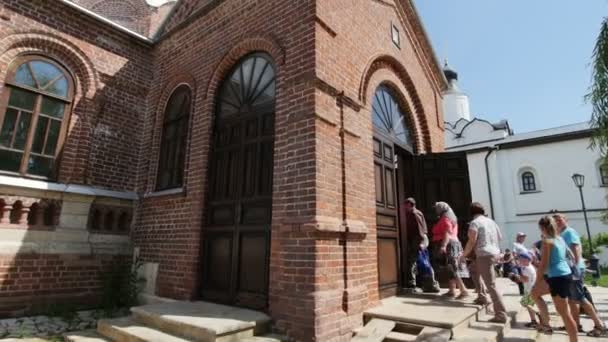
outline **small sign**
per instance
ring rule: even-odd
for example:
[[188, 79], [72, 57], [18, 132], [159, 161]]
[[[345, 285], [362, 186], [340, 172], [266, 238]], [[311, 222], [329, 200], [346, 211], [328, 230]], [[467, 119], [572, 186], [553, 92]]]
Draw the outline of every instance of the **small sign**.
[[399, 48], [400, 48], [400, 32], [397, 26], [393, 23], [391, 23], [391, 35], [393, 43]]

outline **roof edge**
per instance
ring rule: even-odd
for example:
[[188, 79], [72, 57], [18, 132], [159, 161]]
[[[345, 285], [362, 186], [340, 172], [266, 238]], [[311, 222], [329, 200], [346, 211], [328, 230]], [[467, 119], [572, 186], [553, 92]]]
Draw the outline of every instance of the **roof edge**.
[[156, 41], [145, 36], [127, 28], [116, 23], [88, 9], [69, 0], [59, 0], [59, 2], [64, 4], [94, 19], [112, 27], [132, 37], [137, 39], [142, 42], [148, 44], [152, 44]]

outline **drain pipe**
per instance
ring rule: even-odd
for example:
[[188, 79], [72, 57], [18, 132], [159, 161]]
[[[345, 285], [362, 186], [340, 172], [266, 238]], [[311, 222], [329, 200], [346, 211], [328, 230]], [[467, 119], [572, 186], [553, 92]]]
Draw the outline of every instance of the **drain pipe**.
[[494, 146], [489, 148], [484, 160], [485, 166], [487, 185], [489, 198], [491, 219], [494, 219], [494, 206], [493, 201], [492, 188], [489, 170], [488, 159], [491, 154], [495, 151], [499, 149], [498, 146]]
[[345, 129], [344, 106], [344, 91], [341, 91], [337, 96], [337, 101], [340, 111], [340, 129], [339, 133], [340, 137], [341, 153], [341, 176], [342, 180], [341, 184], [342, 200], [342, 224], [344, 225], [343, 240], [339, 242], [342, 246], [342, 255], [344, 271], [343, 272], [343, 284], [344, 288], [342, 298], [342, 308], [344, 312], [348, 313], [349, 309], [348, 304], [348, 280], [349, 282], [348, 273], [348, 249], [347, 247], [349, 228], [346, 222], [347, 218], [346, 177], [346, 161], [345, 150], [346, 146], [345, 139]]

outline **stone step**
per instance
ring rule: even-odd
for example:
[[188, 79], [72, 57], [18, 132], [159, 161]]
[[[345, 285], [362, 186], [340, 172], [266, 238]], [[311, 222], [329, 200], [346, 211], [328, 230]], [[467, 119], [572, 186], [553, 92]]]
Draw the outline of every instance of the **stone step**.
[[410, 334], [397, 332], [390, 332], [385, 338], [382, 342], [412, 342], [417, 341], [417, 335]]
[[245, 342], [287, 342], [289, 339], [285, 336], [274, 334], [265, 334], [267, 335], [259, 336], [254, 336], [242, 339], [238, 341]]
[[65, 333], [63, 335], [64, 340], [68, 342], [109, 342], [110, 340], [102, 336], [95, 330], [83, 330], [85, 331], [80, 331]]
[[150, 327], [191, 341], [212, 342], [230, 342], [254, 336], [264, 335], [269, 329], [271, 321], [269, 316], [261, 312], [218, 304], [205, 302], [191, 302], [177, 301], [179, 302], [152, 304], [131, 308], [134, 319], [139, 322]]
[[111, 319], [105, 319], [98, 321], [97, 332], [103, 336], [115, 342], [188, 342], [186, 340], [149, 327], [134, 320], [133, 317], [121, 317], [123, 318]]

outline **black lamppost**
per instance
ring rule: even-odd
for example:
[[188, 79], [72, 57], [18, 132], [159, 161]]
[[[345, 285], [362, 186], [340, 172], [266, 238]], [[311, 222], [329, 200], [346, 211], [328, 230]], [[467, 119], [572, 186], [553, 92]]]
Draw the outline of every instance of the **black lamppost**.
[[599, 265], [599, 259], [593, 252], [593, 248], [591, 235], [587, 216], [584, 198], [583, 191], [584, 182], [585, 178], [583, 174], [573, 174], [572, 178], [575, 185], [579, 190], [582, 206], [583, 213], [588, 237], [589, 248], [590, 266], [590, 270], [594, 271], [593, 278], [600, 278], [598, 263]]

